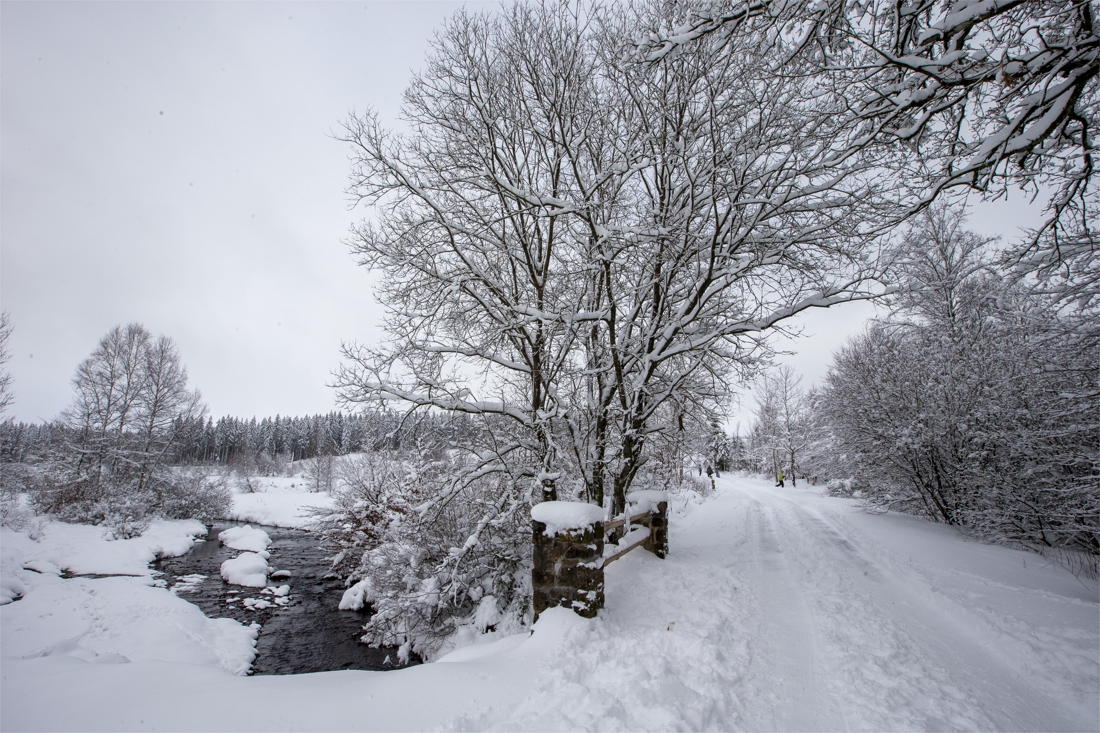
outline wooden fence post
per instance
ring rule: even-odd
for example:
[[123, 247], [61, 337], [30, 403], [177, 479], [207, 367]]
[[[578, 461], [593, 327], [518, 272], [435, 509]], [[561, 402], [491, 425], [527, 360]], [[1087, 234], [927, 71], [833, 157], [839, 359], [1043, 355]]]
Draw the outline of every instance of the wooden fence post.
[[[621, 547], [613, 540], [605, 558], [605, 526], [603, 509], [599, 506], [577, 502], [548, 501], [535, 505], [531, 511], [533, 551], [532, 581], [534, 620], [546, 609], [559, 606], [567, 607], [583, 617], [593, 618], [604, 605], [605, 566], [640, 545], [661, 559], [668, 555], [668, 495], [661, 491], [646, 491], [629, 494], [627, 515], [605, 523], [612, 530], [620, 530], [633, 520], [637, 529], [648, 528], [648, 533], [633, 532], [630, 541]], [[631, 503], [639, 510], [637, 514], [631, 514]]]

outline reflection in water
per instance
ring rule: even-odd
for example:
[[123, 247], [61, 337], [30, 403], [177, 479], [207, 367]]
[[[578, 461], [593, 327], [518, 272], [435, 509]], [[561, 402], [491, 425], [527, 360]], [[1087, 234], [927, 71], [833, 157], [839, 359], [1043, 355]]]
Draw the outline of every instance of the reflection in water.
[[211, 527], [205, 542], [199, 542], [184, 556], [159, 560], [154, 566], [165, 573], [164, 579], [179, 596], [195, 604], [210, 618], [229, 617], [246, 624], [255, 622], [261, 625], [252, 674], [291, 674], [344, 669], [382, 670], [398, 667], [396, 649], [374, 649], [360, 643], [361, 627], [369, 617], [369, 613], [337, 610], [344, 588], [341, 579], [326, 576], [329, 567], [328, 552], [320, 547], [315, 535], [301, 530], [262, 526], [273, 541], [268, 549], [272, 571], [267, 584], [273, 588], [289, 584], [288, 600], [264, 589], [228, 585], [220, 577], [220, 564], [241, 552], [221, 545], [217, 538], [219, 533], [230, 527], [244, 525], [239, 522], [218, 522]]

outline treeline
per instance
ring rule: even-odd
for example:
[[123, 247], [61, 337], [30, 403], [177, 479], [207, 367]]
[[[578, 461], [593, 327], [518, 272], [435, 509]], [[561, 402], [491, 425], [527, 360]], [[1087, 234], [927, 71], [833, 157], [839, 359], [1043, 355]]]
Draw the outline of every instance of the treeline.
[[[172, 429], [175, 438], [164, 461], [165, 465], [218, 465], [255, 464], [262, 473], [276, 459], [297, 461], [323, 456], [336, 456], [363, 451], [398, 450], [414, 446], [428, 434], [444, 439], [459, 439], [468, 420], [449, 418], [446, 422], [429, 415], [402, 424], [401, 416], [393, 412], [379, 410], [350, 414], [340, 412], [294, 417], [277, 415], [273, 418], [249, 419], [227, 416], [218, 419], [199, 417], [177, 418]], [[0, 422], [0, 463], [16, 463], [32, 461], [81, 443], [82, 431], [61, 419], [45, 423]]]
[[1043, 551], [1071, 550], [1092, 556], [1093, 573], [1100, 550], [1100, 337], [1094, 297], [1069, 299], [1050, 292], [1049, 282], [1012, 279], [992, 242], [964, 230], [960, 213], [936, 206], [913, 225], [897, 257], [898, 292], [887, 301], [891, 312], [836, 352], [823, 385], [803, 392], [792, 369], [778, 369], [760, 382], [755, 424], [749, 437], [749, 456], [757, 470], [829, 480], [832, 493], [858, 496], [879, 507], [922, 515], [990, 540]]
[[[123, 537], [139, 533], [155, 518], [194, 518], [208, 520], [226, 516], [232, 502], [225, 471], [210, 469], [225, 465], [242, 474], [283, 474], [292, 461], [343, 455], [358, 451], [428, 450], [437, 454], [448, 442], [467, 440], [470, 427], [464, 415], [445, 420], [433, 412], [408, 419], [380, 407], [352, 415], [335, 412], [325, 415], [244, 419], [228, 416], [216, 421], [209, 417], [199, 392], [188, 387], [188, 375], [174, 342], [166, 336], [155, 336], [138, 322], [112, 328], [78, 367], [73, 380], [74, 400], [55, 421], [40, 424], [0, 421], [0, 520], [17, 523], [25, 510], [67, 521], [101, 524]], [[322, 462], [330, 470], [333, 461]]]

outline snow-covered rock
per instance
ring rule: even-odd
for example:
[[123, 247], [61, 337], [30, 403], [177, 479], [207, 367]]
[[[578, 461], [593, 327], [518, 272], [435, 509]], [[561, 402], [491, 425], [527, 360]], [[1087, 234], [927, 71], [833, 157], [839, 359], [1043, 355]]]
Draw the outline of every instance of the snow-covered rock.
[[367, 604], [373, 600], [373, 595], [371, 582], [370, 578], [364, 578], [350, 587], [343, 593], [339, 606], [339, 610], [360, 610]]
[[249, 587], [265, 588], [267, 584], [267, 577], [270, 567], [264, 553], [245, 552], [238, 556], [222, 563], [221, 570], [221, 576], [227, 583]]
[[500, 623], [502, 617], [498, 607], [497, 600], [493, 595], [485, 595], [480, 601], [474, 616], [474, 625], [479, 631], [483, 633]]
[[219, 539], [222, 544], [234, 549], [253, 552], [264, 552], [271, 543], [269, 535], [261, 529], [253, 528], [250, 524], [242, 527], [232, 527], [219, 534]]

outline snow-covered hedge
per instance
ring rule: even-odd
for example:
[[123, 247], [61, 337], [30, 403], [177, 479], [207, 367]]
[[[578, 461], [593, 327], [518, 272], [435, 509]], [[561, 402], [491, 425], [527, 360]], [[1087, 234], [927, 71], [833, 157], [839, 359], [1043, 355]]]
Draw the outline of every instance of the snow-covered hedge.
[[158, 518], [211, 520], [228, 516], [232, 503], [231, 491], [223, 479], [202, 469], [183, 469], [165, 470], [143, 481], [141, 476], [105, 474], [94, 480], [75, 471], [64, 462], [35, 467], [22, 488], [29, 494], [34, 511], [68, 522], [104, 525], [112, 529], [117, 535], [127, 537], [139, 535], [151, 521]]

